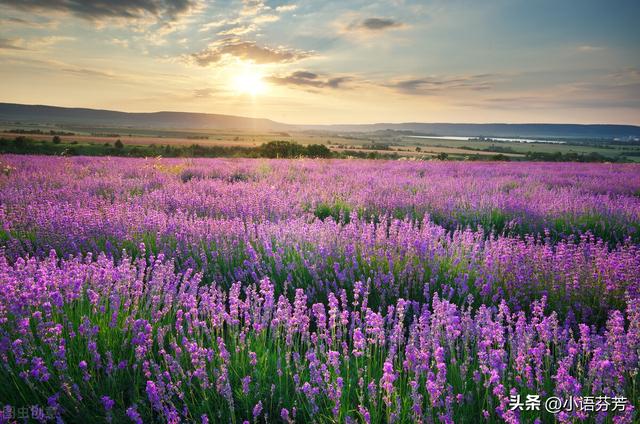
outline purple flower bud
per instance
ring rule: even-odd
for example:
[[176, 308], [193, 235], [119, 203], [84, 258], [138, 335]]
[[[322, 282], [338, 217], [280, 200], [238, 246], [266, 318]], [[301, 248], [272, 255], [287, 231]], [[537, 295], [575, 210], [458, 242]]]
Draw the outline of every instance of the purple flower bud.
[[254, 406], [253, 411], [253, 417], [256, 418], [262, 413], [263, 406], [261, 401], [260, 401]]
[[142, 419], [135, 406], [134, 406], [127, 408], [126, 413], [127, 417], [135, 424], [144, 424]]
[[105, 395], [101, 397], [101, 401], [106, 412], [107, 411], [111, 411], [113, 408], [115, 404], [115, 400], [114, 402], [110, 397]]

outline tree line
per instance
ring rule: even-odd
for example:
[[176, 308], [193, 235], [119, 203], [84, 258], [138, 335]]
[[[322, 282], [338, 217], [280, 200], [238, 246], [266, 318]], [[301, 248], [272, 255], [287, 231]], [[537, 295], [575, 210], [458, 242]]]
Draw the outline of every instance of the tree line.
[[[76, 156], [81, 155], [87, 156], [162, 157], [236, 157], [259, 158], [340, 158], [385, 159], [394, 160], [402, 157], [395, 152], [361, 151], [356, 150], [342, 151], [333, 151], [323, 144], [302, 145], [292, 141], [280, 140], [271, 141], [257, 146], [233, 146], [192, 144], [188, 145], [139, 145], [127, 144], [118, 139], [113, 143], [88, 143], [80, 144], [75, 141], [65, 141], [58, 135], [53, 136], [52, 141], [44, 140], [35, 140], [21, 135], [14, 138], [0, 138], [0, 153]], [[595, 152], [587, 153], [562, 153], [526, 152], [524, 160], [530, 161], [569, 162], [618, 162], [617, 158], [607, 157]], [[498, 161], [521, 160], [500, 153], [493, 155], [467, 155], [464, 160], [483, 160]], [[463, 158], [452, 157], [446, 153], [440, 153], [433, 159], [444, 160], [455, 160]]]
[[252, 146], [222, 146], [218, 145], [208, 146], [198, 144], [182, 145], [128, 145], [118, 139], [113, 143], [101, 143], [80, 144], [74, 141], [66, 142], [56, 134], [51, 141], [45, 140], [36, 140], [23, 136], [18, 136], [12, 139], [8, 138], [0, 138], [0, 153], [23, 154], [61, 155], [74, 156], [78, 155], [99, 156], [117, 156], [140, 157], [160, 156], [169, 157], [243, 157], [266, 158], [297, 158], [301, 157], [316, 158], [330, 158], [339, 157], [325, 145], [318, 144], [302, 145], [294, 142], [278, 140], [268, 142], [256, 147]]

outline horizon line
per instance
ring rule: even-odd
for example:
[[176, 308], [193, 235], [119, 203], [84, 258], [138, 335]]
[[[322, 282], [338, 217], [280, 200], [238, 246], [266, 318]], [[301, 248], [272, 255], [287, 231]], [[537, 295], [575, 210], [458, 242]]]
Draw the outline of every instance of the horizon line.
[[111, 112], [130, 114], [148, 114], [171, 113], [209, 115], [214, 115], [237, 118], [272, 121], [273, 123], [291, 126], [306, 127], [323, 126], [327, 127], [336, 126], [360, 126], [383, 125], [419, 124], [438, 125], [563, 125], [586, 126], [627, 126], [640, 128], [640, 123], [601, 123], [549, 122], [509, 122], [505, 121], [497, 122], [454, 122], [432, 121], [406, 121], [390, 122], [378, 121], [374, 122], [342, 123], [325, 123], [305, 124], [299, 123], [295, 124], [281, 121], [271, 118], [229, 114], [213, 112], [204, 112], [173, 110], [137, 111], [132, 111], [81, 106], [62, 106], [50, 104], [30, 103], [20, 103], [0, 101], [0, 104], [24, 106], [45, 107], [50, 107], [64, 109], [81, 109], [94, 111]]

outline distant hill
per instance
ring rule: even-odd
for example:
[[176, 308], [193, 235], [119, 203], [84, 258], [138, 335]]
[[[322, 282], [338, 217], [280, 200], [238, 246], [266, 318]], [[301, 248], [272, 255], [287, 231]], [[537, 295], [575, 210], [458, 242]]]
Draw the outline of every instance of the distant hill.
[[107, 110], [102, 110], [82, 108], [72, 108], [38, 105], [29, 105], [6, 103], [0, 103], [0, 121], [38, 122], [42, 123], [107, 126], [118, 127], [176, 129], [233, 129], [271, 131], [287, 131], [295, 127], [266, 119], [259, 119], [217, 114], [176, 112], [131, 113]]
[[479, 136], [512, 137], [516, 136], [525, 137], [572, 137], [595, 138], [640, 137], [640, 127], [631, 125], [619, 125], [597, 124], [592, 125], [570, 124], [476, 124], [444, 123], [379, 123], [375, 124], [347, 125], [326, 125], [304, 126], [305, 129], [314, 130], [340, 132], [370, 132], [387, 130], [404, 131], [410, 131], [417, 134], [440, 136]]
[[411, 132], [418, 135], [460, 136], [529, 137], [552, 137], [611, 138], [640, 137], [640, 126], [627, 125], [534, 124], [505, 124], [415, 123], [384, 123], [353, 125], [290, 125], [270, 120], [217, 114], [178, 112], [133, 113], [105, 110], [5, 103], [0, 103], [0, 121], [16, 122], [14, 121], [75, 125], [115, 127], [127, 127], [145, 129], [230, 129], [265, 131], [286, 131], [305, 130], [339, 132], [371, 132], [389, 130]]

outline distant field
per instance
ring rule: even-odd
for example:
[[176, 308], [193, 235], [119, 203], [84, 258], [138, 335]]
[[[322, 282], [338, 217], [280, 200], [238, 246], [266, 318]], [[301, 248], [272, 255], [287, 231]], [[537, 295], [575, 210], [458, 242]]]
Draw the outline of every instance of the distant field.
[[[297, 133], [285, 135], [279, 134], [220, 133], [212, 135], [202, 136], [208, 138], [183, 137], [169, 137], [145, 135], [129, 135], [109, 136], [87, 135], [64, 135], [60, 137], [65, 143], [76, 142], [80, 145], [101, 145], [106, 143], [113, 144], [118, 139], [127, 145], [140, 146], [156, 145], [185, 146], [196, 144], [203, 146], [246, 147], [255, 147], [273, 140], [283, 140], [294, 141], [303, 145], [314, 144], [326, 144], [332, 151], [345, 152], [361, 150], [383, 154], [388, 153], [395, 153], [403, 157], [429, 157], [444, 153], [448, 155], [466, 156], [476, 154], [483, 156], [491, 156], [497, 153], [488, 151], [471, 151], [454, 146], [450, 147], [443, 145], [448, 142], [441, 139], [439, 145], [431, 146], [417, 151], [414, 146], [393, 146], [386, 149], [375, 149], [369, 144], [357, 139], [337, 137], [323, 137], [316, 135], [303, 134]], [[46, 134], [27, 134], [28, 138], [40, 141], [52, 141], [52, 135]], [[506, 157], [522, 158], [525, 154], [505, 153]], [[2, 134], [3, 136], [12, 138], [23, 134], [11, 132]]]
[[[52, 141], [52, 136], [48, 131], [69, 132], [74, 135], [61, 134], [63, 142], [87, 146], [108, 143], [112, 145], [119, 139], [127, 146], [190, 146], [195, 144], [205, 147], [256, 147], [274, 140], [284, 140], [304, 145], [317, 144], [325, 145], [335, 152], [364, 152], [361, 154], [397, 155], [401, 157], [426, 158], [445, 155], [450, 159], [493, 157], [500, 155], [504, 158], [525, 160], [530, 158], [526, 154], [600, 155], [601, 160], [619, 160], [629, 162], [640, 162], [640, 146], [631, 144], [626, 145], [614, 144], [605, 140], [571, 140], [564, 144], [510, 142], [506, 141], [485, 141], [433, 138], [413, 138], [402, 132], [388, 131], [365, 133], [298, 132], [260, 132], [225, 130], [149, 129], [101, 127], [97, 128], [68, 126], [60, 127], [33, 124], [29, 125], [11, 126], [6, 124], [0, 125], [1, 135], [8, 138], [25, 135], [32, 139], [40, 141]], [[543, 157], [535, 160], [548, 160]], [[42, 132], [35, 135], [31, 132]]]
[[[437, 156], [438, 154], [445, 153], [448, 155], [464, 156], [468, 156], [477, 154], [483, 156], [493, 156], [499, 153], [497, 152], [481, 151], [472, 151], [455, 147], [437, 146], [430, 146], [423, 148], [419, 151], [412, 147], [394, 147], [389, 147], [389, 150], [383, 149], [366, 149], [366, 151], [381, 153], [395, 153], [400, 156], [415, 157], [422, 157]], [[357, 146], [348, 148], [331, 146], [331, 149], [337, 151], [353, 151]], [[504, 153], [505, 156], [517, 158], [524, 158], [524, 154], [508, 153]]]
[[[262, 141], [256, 141], [255, 137], [246, 137], [239, 138], [236, 136], [223, 136], [213, 139], [203, 139], [180, 137], [166, 137], [133, 135], [105, 136], [77, 135], [60, 137], [66, 142], [75, 141], [82, 144], [96, 144], [113, 143], [119, 139], [125, 144], [138, 145], [170, 145], [174, 146], [195, 144], [208, 145], [243, 146], [258, 146]], [[51, 135], [28, 134], [28, 137], [37, 140], [53, 140]], [[21, 135], [16, 133], [5, 133], [4, 135], [8, 137], [13, 137]]]
[[[534, 143], [506, 142], [478, 141], [432, 138], [420, 138], [420, 139], [405, 137], [403, 141], [406, 145], [420, 147], [423, 151], [427, 149], [432, 150], [435, 148], [458, 149], [463, 148], [463, 154], [477, 153], [482, 154], [480, 151], [476, 152], [465, 148], [484, 150], [495, 152], [500, 152], [505, 149], [511, 149], [514, 156], [522, 155], [528, 152], [554, 153], [559, 152], [563, 154], [570, 153], [588, 154], [594, 152], [609, 157], [617, 156], [622, 152], [630, 151], [640, 153], [640, 146], [634, 146], [625, 147], [617, 145], [615, 146], [601, 147], [590, 145], [568, 144]], [[639, 161], [640, 157], [636, 156], [625, 156], [628, 161]], [[506, 155], [512, 152], [501, 152]]]

